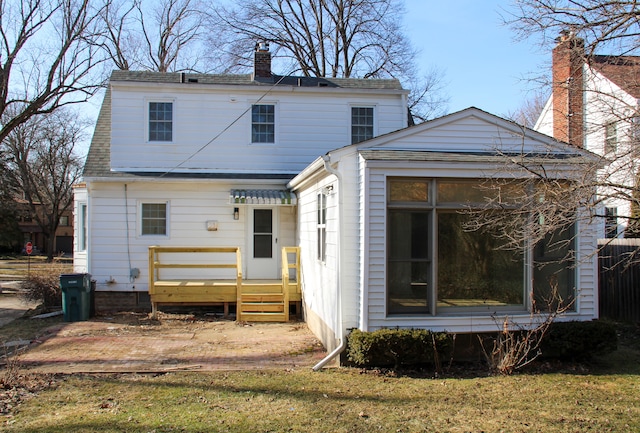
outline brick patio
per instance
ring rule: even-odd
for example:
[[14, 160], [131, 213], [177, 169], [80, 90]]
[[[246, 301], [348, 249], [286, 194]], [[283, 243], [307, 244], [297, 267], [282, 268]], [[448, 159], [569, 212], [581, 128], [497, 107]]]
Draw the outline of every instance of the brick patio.
[[56, 326], [47, 337], [32, 344], [30, 348], [19, 357], [20, 365], [26, 370], [47, 373], [150, 372], [183, 371], [206, 371], [264, 369], [310, 368], [325, 356], [326, 352], [304, 323], [238, 323], [226, 320], [200, 319], [189, 316], [151, 321], [144, 316], [141, 320], [124, 320], [120, 317], [103, 316], [89, 321], [66, 323]]

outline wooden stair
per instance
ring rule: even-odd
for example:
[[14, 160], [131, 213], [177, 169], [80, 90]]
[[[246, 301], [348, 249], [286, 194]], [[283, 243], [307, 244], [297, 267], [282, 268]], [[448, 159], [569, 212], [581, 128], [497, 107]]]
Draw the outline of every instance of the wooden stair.
[[251, 283], [243, 282], [242, 289], [237, 304], [237, 320], [259, 322], [285, 322], [289, 321], [289, 306], [281, 282], [261, 282]]

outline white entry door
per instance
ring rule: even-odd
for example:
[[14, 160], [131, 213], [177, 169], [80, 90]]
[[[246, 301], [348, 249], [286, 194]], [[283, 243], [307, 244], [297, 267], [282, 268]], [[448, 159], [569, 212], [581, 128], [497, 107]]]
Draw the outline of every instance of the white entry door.
[[247, 257], [246, 279], [275, 279], [279, 278], [278, 269], [278, 260], [279, 254], [277, 246], [278, 242], [277, 224], [278, 220], [278, 208], [249, 208], [249, 237], [248, 241], [249, 245]]

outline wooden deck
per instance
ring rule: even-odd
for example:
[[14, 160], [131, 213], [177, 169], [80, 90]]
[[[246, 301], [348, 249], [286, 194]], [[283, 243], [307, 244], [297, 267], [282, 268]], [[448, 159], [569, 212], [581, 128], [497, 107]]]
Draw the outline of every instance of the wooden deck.
[[[299, 281], [299, 247], [284, 247], [282, 253], [282, 280], [242, 280], [241, 254], [239, 247], [158, 247], [154, 246], [149, 248], [149, 290], [152, 306], [152, 315], [155, 316], [159, 306], [168, 305], [201, 306], [210, 305], [223, 305], [225, 316], [229, 316], [230, 305], [236, 305], [236, 320], [283, 322], [289, 321], [290, 304], [296, 305], [296, 313], [300, 314], [302, 297]], [[290, 278], [292, 271], [295, 278]]]

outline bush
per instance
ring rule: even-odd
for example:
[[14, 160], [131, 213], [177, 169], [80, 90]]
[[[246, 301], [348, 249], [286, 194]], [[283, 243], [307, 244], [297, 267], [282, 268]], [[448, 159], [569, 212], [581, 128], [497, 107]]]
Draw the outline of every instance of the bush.
[[433, 364], [439, 367], [439, 360], [449, 352], [452, 346], [452, 339], [445, 333], [435, 333], [428, 330], [418, 329], [382, 329], [372, 332], [363, 332], [359, 330], [353, 330], [348, 337], [347, 355], [349, 360], [358, 366], [367, 367], [391, 367], [398, 368], [402, 366]]
[[542, 353], [542, 357], [563, 360], [587, 360], [593, 356], [598, 355], [604, 355], [612, 352], [617, 349], [617, 337], [616, 330], [613, 324], [602, 321], [596, 321], [582, 322], [573, 321], [569, 322], [554, 322], [550, 327], [542, 341], [540, 347]]
[[55, 272], [53, 269], [49, 270], [44, 269], [31, 273], [21, 285], [24, 298], [28, 301], [37, 302], [41, 302], [45, 308], [60, 307], [62, 304], [62, 294], [60, 286], [59, 272]]

